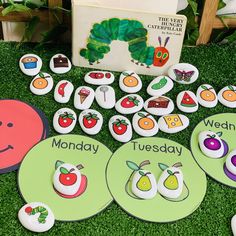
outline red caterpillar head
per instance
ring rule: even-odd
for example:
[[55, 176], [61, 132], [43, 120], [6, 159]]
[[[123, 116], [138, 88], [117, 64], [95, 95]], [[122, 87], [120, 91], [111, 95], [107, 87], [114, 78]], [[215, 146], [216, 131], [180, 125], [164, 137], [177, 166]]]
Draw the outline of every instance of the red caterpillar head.
[[163, 48], [162, 45], [161, 38], [159, 35], [158, 39], [160, 46], [161, 47], [156, 47], [154, 52], [153, 65], [159, 67], [160, 67], [164, 66], [167, 62], [169, 58], [169, 52], [166, 48], [166, 46], [170, 38], [171, 37], [167, 37], [165, 41]]
[[27, 207], [26, 209], [25, 207], [25, 212], [30, 215], [33, 209], [31, 208], [33, 207]]

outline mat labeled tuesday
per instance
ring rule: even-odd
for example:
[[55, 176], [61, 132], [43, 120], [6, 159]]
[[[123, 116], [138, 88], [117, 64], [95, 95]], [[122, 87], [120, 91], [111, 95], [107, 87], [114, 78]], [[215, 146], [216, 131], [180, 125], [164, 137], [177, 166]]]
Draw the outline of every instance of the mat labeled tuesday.
[[[197, 165], [192, 156], [190, 151], [183, 146], [173, 141], [162, 138], [141, 138], [132, 141], [124, 145], [115, 152], [108, 163], [107, 170], [107, 182], [111, 193], [117, 203], [128, 213], [136, 217], [147, 221], [156, 222], [171, 222], [183, 218], [187, 216], [197, 209], [205, 195], [207, 182], [205, 174]], [[142, 199], [136, 196], [132, 190], [132, 183], [135, 179], [135, 175], [138, 171], [142, 174], [135, 185], [144, 192], [148, 190], [148, 185], [156, 188], [152, 183], [153, 179], [148, 180], [144, 173], [147, 171], [152, 173], [157, 182], [160, 178], [164, 170], [172, 167], [177, 165], [183, 174], [183, 189], [179, 198], [171, 199], [164, 196], [157, 191], [156, 195], [151, 199]], [[168, 188], [176, 190], [179, 186], [175, 173], [170, 174], [165, 183]]]

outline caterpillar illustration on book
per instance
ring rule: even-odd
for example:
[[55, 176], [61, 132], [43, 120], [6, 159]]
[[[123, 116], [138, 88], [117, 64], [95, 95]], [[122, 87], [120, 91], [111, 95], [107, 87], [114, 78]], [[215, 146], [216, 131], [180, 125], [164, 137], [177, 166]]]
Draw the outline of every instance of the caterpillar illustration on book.
[[110, 52], [110, 45], [112, 41], [117, 40], [123, 41], [128, 43], [128, 49], [131, 55], [131, 61], [137, 65], [144, 66], [148, 68], [152, 65], [156, 67], [161, 67], [165, 65], [169, 59], [170, 55], [168, 50], [166, 47], [171, 37], [166, 37], [164, 44], [162, 44], [162, 40], [160, 36], [158, 38], [159, 46], [155, 48], [155, 47], [147, 45], [148, 35], [148, 31], [144, 27], [142, 23], [136, 20], [125, 19], [111, 18], [111, 19], [102, 21], [101, 23], [95, 23], [91, 29], [87, 44], [87, 48], [80, 49], [80, 55], [86, 59], [87, 59], [90, 65], [93, 65], [95, 62], [98, 63], [104, 58], [104, 55]]

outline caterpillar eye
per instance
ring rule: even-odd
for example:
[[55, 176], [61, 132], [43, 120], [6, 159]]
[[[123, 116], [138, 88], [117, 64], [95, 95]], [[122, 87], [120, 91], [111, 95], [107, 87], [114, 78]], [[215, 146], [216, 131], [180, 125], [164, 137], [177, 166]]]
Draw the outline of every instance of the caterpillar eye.
[[163, 57], [162, 56], [162, 52], [159, 51], [159, 53], [158, 51], [156, 57], [159, 58]]
[[10, 128], [13, 127], [13, 123], [9, 123], [6, 125]]
[[168, 56], [168, 54], [166, 53], [163, 54], [163, 59], [166, 59]]

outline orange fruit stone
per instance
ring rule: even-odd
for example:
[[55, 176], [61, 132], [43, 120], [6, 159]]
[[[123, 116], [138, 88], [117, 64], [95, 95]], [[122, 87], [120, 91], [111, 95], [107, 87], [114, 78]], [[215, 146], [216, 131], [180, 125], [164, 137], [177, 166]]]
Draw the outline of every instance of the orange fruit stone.
[[38, 78], [33, 81], [33, 86], [37, 89], [45, 89], [48, 85], [48, 81], [44, 78]]
[[138, 85], [138, 83], [139, 83], [137, 78], [133, 76], [126, 76], [123, 80], [124, 85], [128, 87], [134, 87]]
[[216, 98], [215, 94], [209, 90], [207, 89], [208, 90], [203, 90], [200, 94], [201, 98], [206, 101], [214, 101]]
[[225, 91], [224, 91], [222, 95], [224, 99], [230, 102], [235, 102], [236, 100], [236, 92], [232, 90], [227, 90]]
[[143, 117], [145, 118], [140, 118], [138, 121], [138, 123], [139, 127], [145, 130], [149, 130], [153, 129], [155, 125], [153, 120], [151, 118]]

